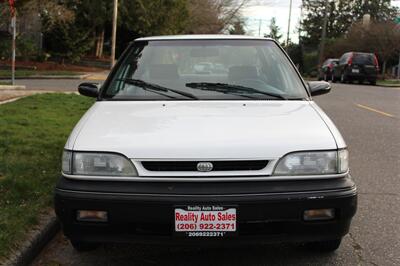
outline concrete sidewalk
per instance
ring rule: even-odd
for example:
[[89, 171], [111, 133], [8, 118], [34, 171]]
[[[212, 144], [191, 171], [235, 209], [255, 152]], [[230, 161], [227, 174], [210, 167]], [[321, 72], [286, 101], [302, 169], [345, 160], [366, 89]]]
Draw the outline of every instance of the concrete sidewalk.
[[0, 104], [2, 104], [10, 102], [18, 99], [24, 97], [36, 94], [51, 93], [78, 93], [75, 91], [64, 91], [44, 90], [0, 90]]
[[99, 80], [103, 80], [103, 81], [107, 79], [108, 76], [110, 71], [105, 71], [97, 73], [89, 74], [83, 79], [88, 80], [93, 80], [97, 81]]
[[[87, 73], [83, 75], [67, 76], [36, 76], [24, 78], [20, 78], [16, 79], [16, 85], [21, 89], [25, 86], [26, 90], [39, 90], [62, 91], [76, 91], [79, 84], [84, 82], [88, 82], [103, 83], [106, 79], [110, 71], [101, 71], [103, 72]], [[11, 89], [5, 87], [0, 89]], [[0, 85], [1, 88], [4, 85]]]
[[15, 86], [5, 85], [0, 85], [0, 102], [2, 102], [35, 94], [40, 93], [63, 92], [77, 93], [77, 89], [80, 83], [86, 82], [103, 83], [108, 75], [108, 71], [103, 71], [105, 72], [100, 72], [86, 75], [84, 79], [18, 79], [17, 78]]
[[37, 79], [31, 80], [33, 79], [27, 79], [17, 80], [16, 83], [18, 85], [22, 85], [26, 86], [26, 90], [36, 90], [61, 91], [72, 91], [76, 92], [79, 84], [86, 82], [104, 83], [104, 79], [94, 79], [97, 78], [102, 78], [98, 76], [95, 76], [87, 80], [73, 79]]

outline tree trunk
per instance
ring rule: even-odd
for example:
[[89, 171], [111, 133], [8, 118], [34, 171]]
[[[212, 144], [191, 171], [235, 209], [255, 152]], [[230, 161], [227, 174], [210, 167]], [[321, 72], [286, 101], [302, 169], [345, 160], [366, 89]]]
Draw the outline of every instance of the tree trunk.
[[98, 57], [101, 58], [103, 57], [103, 52], [104, 42], [104, 38], [105, 32], [104, 28], [103, 28], [100, 35], [99, 48], [99, 52]]
[[98, 35], [96, 32], [96, 52], [95, 54], [96, 58], [102, 58], [103, 54], [104, 38], [104, 27]]
[[96, 48], [95, 55], [97, 59], [99, 57], [100, 49], [100, 44], [99, 40], [100, 38], [96, 30], [95, 36]]
[[386, 69], [386, 60], [384, 60], [382, 66], [382, 79], [384, 80], [385, 79]]

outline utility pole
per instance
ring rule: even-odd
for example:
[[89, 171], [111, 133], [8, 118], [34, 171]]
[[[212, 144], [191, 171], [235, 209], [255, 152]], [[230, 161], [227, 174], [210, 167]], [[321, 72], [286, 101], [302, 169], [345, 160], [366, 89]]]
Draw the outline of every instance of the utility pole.
[[289, 41], [290, 29], [291, 20], [292, 4], [292, 0], [290, 0], [289, 11], [288, 26], [287, 34], [286, 45], [286, 49], [289, 45]]
[[118, 7], [118, 0], [114, 0], [114, 9], [113, 14], [112, 33], [112, 39], [111, 58], [111, 69], [115, 64], [115, 59], [116, 41], [117, 25]]
[[299, 25], [299, 29], [298, 36], [299, 44], [301, 52], [301, 58], [302, 58], [300, 62], [298, 63], [298, 67], [299, 71], [303, 71], [302, 67], [304, 66], [304, 59], [303, 61], [304, 53], [304, 47], [302, 38], [301, 34], [302, 32], [302, 28], [303, 10], [304, 0], [302, 0], [301, 5], [300, 18]]
[[12, 31], [12, 48], [11, 69], [12, 74], [11, 81], [12, 85], [15, 85], [15, 69], [16, 51], [16, 12], [14, 11], [12, 15], [11, 23]]
[[328, 18], [328, 13], [329, 1], [327, 0], [325, 1], [325, 5], [324, 16], [322, 34], [321, 39], [319, 55], [319, 65], [321, 65], [324, 58], [324, 49], [325, 45], [326, 33]]
[[[397, 79], [400, 79], [400, 52], [399, 54], [398, 68], [397, 71]], [[397, 29], [400, 30], [400, 15], [396, 17], [395, 22], [397, 25]]]
[[301, 36], [302, 27], [303, 11], [303, 1], [302, 1], [300, 9], [300, 14], [299, 27], [298, 36], [299, 42], [300, 44]]

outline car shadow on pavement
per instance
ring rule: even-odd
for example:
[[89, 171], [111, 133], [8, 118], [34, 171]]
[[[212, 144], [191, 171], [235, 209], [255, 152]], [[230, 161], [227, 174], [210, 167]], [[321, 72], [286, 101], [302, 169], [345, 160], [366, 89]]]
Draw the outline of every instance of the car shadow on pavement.
[[59, 234], [56, 238], [42, 253], [33, 265], [145, 265], [230, 265], [314, 265], [335, 264], [338, 260], [337, 255], [339, 251], [332, 253], [317, 253], [309, 250], [299, 244], [247, 245], [225, 247], [221, 246], [207, 247], [177, 247], [131, 244], [109, 244], [101, 245], [98, 249], [88, 252], [76, 252], [65, 238]]
[[[270, 264], [277, 265], [281, 264], [288, 265], [299, 265], [300, 261], [306, 264], [310, 257], [313, 256], [312, 252], [298, 245], [273, 245], [251, 246], [229, 247], [200, 247], [202, 248], [190, 247], [181, 248], [175, 247], [171, 247], [137, 246], [122, 247], [124, 246], [115, 245], [109, 250], [106, 246], [104, 251], [110, 252], [115, 255], [120, 253], [122, 257], [115, 256], [113, 260], [113, 265], [125, 265], [129, 260], [134, 265], [231, 265], [257, 265]], [[319, 259], [320, 263], [328, 263], [332, 254], [320, 254]], [[123, 254], [118, 252], [123, 250]], [[324, 261], [323, 257], [327, 258]]]

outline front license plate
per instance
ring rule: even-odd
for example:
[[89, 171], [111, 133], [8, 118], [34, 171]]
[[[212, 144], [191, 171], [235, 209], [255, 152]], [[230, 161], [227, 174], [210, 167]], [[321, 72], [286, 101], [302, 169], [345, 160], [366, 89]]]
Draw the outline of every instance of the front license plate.
[[359, 73], [359, 69], [352, 69], [352, 73]]
[[184, 207], [176, 207], [174, 211], [175, 227], [175, 232], [181, 234], [191, 237], [224, 237], [237, 231], [237, 215], [236, 208], [231, 207], [213, 206], [186, 206]]

